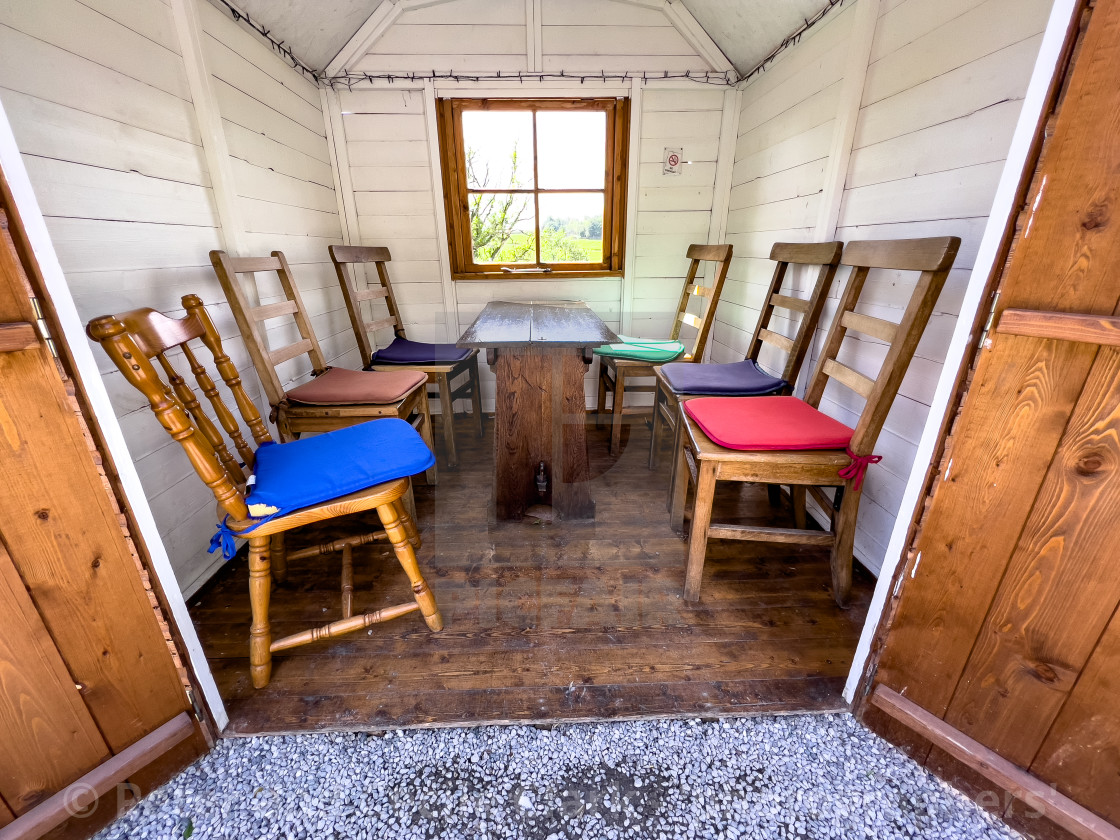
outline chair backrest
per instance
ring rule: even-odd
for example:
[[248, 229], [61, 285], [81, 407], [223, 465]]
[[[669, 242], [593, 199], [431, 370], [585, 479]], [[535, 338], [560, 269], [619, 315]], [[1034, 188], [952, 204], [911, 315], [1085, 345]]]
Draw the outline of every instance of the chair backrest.
[[[276, 370], [276, 366], [305, 354], [310, 357], [313, 373], [317, 375], [327, 369], [321, 349], [308, 318], [298, 290], [292, 279], [291, 269], [281, 251], [273, 251], [269, 257], [234, 258], [223, 251], [215, 250], [210, 252], [210, 258], [256, 370], [262, 382], [270, 405], [276, 407], [284, 398], [285, 392]], [[256, 306], [250, 306], [238, 275], [276, 271], [287, 300]], [[265, 339], [260, 325], [269, 320], [289, 316], [293, 317], [301, 339], [279, 348], [270, 349]]]
[[[805, 397], [810, 406], [818, 407], [829, 379], [835, 380], [861, 395], [866, 401], [850, 444], [851, 451], [860, 455], [870, 454], [956, 256], [961, 241], [958, 236], [919, 239], [850, 241], [844, 248], [841, 264], [851, 266], [851, 272]], [[899, 323], [855, 312], [870, 269], [921, 272]], [[844, 339], [849, 330], [888, 343], [889, 347], [876, 378], [872, 379], [842, 363], [837, 358]]]
[[[245, 390], [235, 365], [224, 351], [219, 336], [203, 304], [195, 294], [181, 298], [188, 315], [176, 320], [149, 308], [96, 318], [87, 324], [87, 334], [100, 344], [128, 381], [147, 398], [154, 413], [167, 432], [182, 445], [197, 473], [212, 490], [221, 507], [236, 520], [245, 520], [248, 514], [243, 492], [246, 471], [231, 454], [222, 435], [206, 413], [186, 379], [175, 370], [167, 354], [178, 347], [247, 469], [253, 466], [255, 449], [247, 444], [234, 413], [228, 408], [204, 365], [198, 359], [188, 342], [198, 339], [206, 347], [219, 374], [232, 393], [239, 412], [257, 446], [272, 440], [259, 412]], [[162, 379], [151, 359], [157, 360], [167, 380]]]
[[[757, 362], [763, 345], [768, 344], [786, 353], [786, 362], [781, 378], [792, 384], [796, 381], [809, 347], [841, 258], [844, 243], [837, 241], [818, 243], [794, 243], [776, 242], [771, 249], [770, 259], [776, 262], [774, 273], [760, 316], [749, 344], [746, 358]], [[820, 265], [819, 272], [807, 300], [779, 293], [791, 265]], [[801, 319], [793, 339], [772, 331], [769, 328], [775, 308], [801, 313]]]
[[[691, 349], [681, 361], [699, 361], [704, 351], [718, 302], [726, 277], [734, 248], [731, 244], [713, 245], [691, 244], [686, 255], [691, 261], [674, 319], [670, 339], [679, 340], [682, 325], [687, 324], [696, 328], [697, 332]], [[705, 261], [715, 263], [715, 279], [711, 288], [695, 284], [700, 265]], [[699, 316], [686, 312], [692, 296], [700, 296], [705, 299]]]
[[[347, 309], [364, 364], [368, 364], [374, 351], [371, 335], [380, 329], [392, 326], [396, 337], [405, 338], [405, 332], [385, 264], [391, 260], [390, 249], [382, 247], [354, 246], [339, 246], [331, 245], [328, 249], [342, 289]], [[359, 289], [347, 265], [374, 263], [381, 287], [373, 287], [368, 281], [365, 289]], [[362, 303], [384, 298], [388, 311], [388, 317], [366, 321], [362, 311]]]

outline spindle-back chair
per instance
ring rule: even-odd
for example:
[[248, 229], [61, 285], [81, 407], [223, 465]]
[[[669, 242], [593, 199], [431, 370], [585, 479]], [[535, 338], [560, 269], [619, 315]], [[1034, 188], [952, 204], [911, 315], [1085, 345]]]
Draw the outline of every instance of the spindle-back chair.
[[[218, 504], [218, 517], [233, 536], [242, 535], [249, 540], [249, 582], [252, 617], [249, 645], [250, 673], [254, 687], [263, 688], [270, 680], [272, 653], [362, 629], [373, 624], [419, 610], [433, 632], [442, 629], [442, 619], [433, 596], [419, 570], [415, 554], [421, 543], [417, 529], [401, 501], [411, 485], [407, 473], [354, 493], [263, 520], [252, 518], [246, 496], [246, 474], [253, 470], [258, 446], [300, 447], [304, 441], [275, 445], [228, 355], [200, 298], [190, 294], [181, 299], [187, 316], [175, 320], [149, 308], [93, 319], [87, 326], [87, 334], [100, 344], [128, 382], [146, 397], [160, 424], [183, 448], [199, 476], [212, 491]], [[342, 618], [274, 641], [268, 618], [274, 562], [281, 572], [284, 562], [342, 551]], [[388, 539], [410, 582], [413, 601], [365, 614], [353, 615], [352, 548], [379, 539]], [[283, 542], [277, 538], [274, 556], [271, 538], [303, 525], [375, 508], [385, 530], [340, 540], [283, 555]], [[215, 367], [230, 392], [256, 446], [248, 444], [237, 420], [189, 343], [198, 339], [210, 352]], [[214, 422], [209, 418], [187, 380], [174, 369], [171, 356], [180, 351], [241, 459], [234, 457]], [[353, 458], [392, 459], [392, 452], [354, 451]], [[151, 360], [158, 362], [163, 378]]]

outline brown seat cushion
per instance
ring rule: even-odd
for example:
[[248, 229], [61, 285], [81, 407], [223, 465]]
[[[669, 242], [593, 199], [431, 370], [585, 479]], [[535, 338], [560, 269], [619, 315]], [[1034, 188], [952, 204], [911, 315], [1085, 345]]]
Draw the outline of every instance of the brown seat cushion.
[[324, 405], [355, 404], [387, 404], [397, 402], [418, 385], [428, 380], [425, 373], [410, 370], [379, 372], [357, 371], [339, 368], [332, 368], [311, 381], [285, 392], [288, 398], [305, 404]]

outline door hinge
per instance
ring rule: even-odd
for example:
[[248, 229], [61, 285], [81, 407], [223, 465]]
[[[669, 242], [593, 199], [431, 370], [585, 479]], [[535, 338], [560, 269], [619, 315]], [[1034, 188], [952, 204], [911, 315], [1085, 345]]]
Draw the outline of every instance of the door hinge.
[[204, 713], [193, 688], [189, 686], [185, 688], [186, 695], [191, 705], [195, 719], [202, 725], [204, 722]]

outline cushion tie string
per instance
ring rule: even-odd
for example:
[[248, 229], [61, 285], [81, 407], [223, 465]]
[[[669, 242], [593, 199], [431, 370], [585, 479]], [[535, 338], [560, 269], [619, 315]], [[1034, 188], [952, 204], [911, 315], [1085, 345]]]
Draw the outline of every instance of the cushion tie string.
[[838, 472], [839, 477], [854, 480], [853, 488], [856, 492], [860, 491], [869, 465], [881, 462], [883, 456], [877, 455], [858, 455], [852, 452], [850, 448], [846, 448], [846, 453], [852, 460], [850, 464], [841, 468]]
[[235, 538], [236, 534], [228, 525], [228, 516], [227, 514], [217, 526], [217, 531], [211, 538], [209, 546], [208, 553], [214, 553], [220, 546], [223, 558], [228, 561], [235, 555], [237, 548]]

